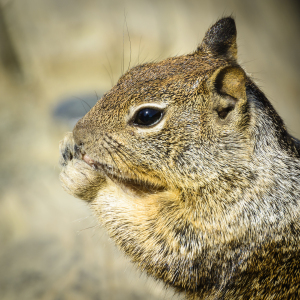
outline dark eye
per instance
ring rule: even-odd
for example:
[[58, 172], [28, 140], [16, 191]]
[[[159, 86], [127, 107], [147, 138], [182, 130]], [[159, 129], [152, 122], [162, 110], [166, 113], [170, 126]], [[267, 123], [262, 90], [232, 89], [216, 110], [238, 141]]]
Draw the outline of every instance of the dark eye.
[[157, 123], [161, 120], [163, 113], [163, 111], [155, 108], [143, 108], [136, 113], [133, 123], [134, 124], [136, 125], [149, 126], [153, 125]]

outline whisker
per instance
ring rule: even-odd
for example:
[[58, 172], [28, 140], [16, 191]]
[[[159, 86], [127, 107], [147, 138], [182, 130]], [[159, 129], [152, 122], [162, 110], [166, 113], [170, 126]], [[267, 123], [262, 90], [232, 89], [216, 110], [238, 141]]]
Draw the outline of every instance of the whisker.
[[[115, 153], [121, 161], [125, 163], [129, 169], [133, 172], [134, 175], [138, 178], [137, 174], [131, 169], [133, 168], [130, 168], [126, 162], [127, 161], [125, 161], [116, 153]], [[104, 147], [109, 154], [116, 165], [116, 167], [117, 165], [115, 161], [113, 157], [111, 152], [106, 148]], [[141, 192], [142, 192], [142, 190], [137, 188], [136, 189]], [[115, 149], [116, 151], [116, 149], [113, 145], [109, 144]], [[147, 188], [147, 189], [149, 192], [151, 191]], [[117, 167], [118, 169], [119, 171], [119, 168]]]
[[[124, 17], [123, 29], [123, 50], [122, 48], [123, 52], [122, 58], [121, 71], [122, 76], [124, 73], [124, 59], [125, 61], [124, 52], [124, 31], [125, 19]], [[124, 15], [125, 17], [125, 9], [124, 11]]]
[[113, 87], [114, 84], [114, 79], [112, 67], [109, 59], [107, 55], [107, 53], [105, 53], [107, 61], [108, 61], [110, 71], [111, 77], [111, 83]]
[[[128, 156], [133, 158], [134, 159], [136, 158], [129, 153], [124, 150], [125, 149], [119, 148], [123, 145], [117, 143], [118, 147], [117, 147], [110, 142], [112, 141], [109, 141], [110, 146], [117, 152], [120, 154], [118, 154], [116, 153], [120, 159], [120, 160], [124, 162], [131, 171], [137, 178], [139, 177], [137, 173], [136, 173], [134, 169], [133, 169], [127, 164], [126, 160], [128, 157]], [[123, 159], [119, 156], [122, 155]]]
[[139, 62], [140, 60], [140, 49], [141, 45], [142, 35], [140, 38], [139, 45], [138, 58], [138, 65], [141, 63]]
[[130, 69], [131, 61], [131, 51], [132, 53], [131, 46], [131, 40], [130, 38], [128, 26], [125, 11], [124, 14], [125, 21], [127, 32], [129, 42], [130, 52], [129, 65], [127, 71]]
[[[138, 174], [127, 164], [125, 160], [121, 157], [119, 156], [122, 155], [126, 160], [126, 157], [116, 146], [112, 144], [110, 140], [108, 142], [107, 139], [105, 139], [105, 142], [116, 151], [115, 153], [122, 162], [125, 163], [129, 170], [134, 174], [136, 178], [139, 178]], [[151, 189], [145, 186], [144, 187], [147, 191], [151, 192]], [[143, 191], [140, 189], [136, 189], [141, 192]], [[118, 144], [117, 141], [116, 143]], [[121, 146], [120, 143], [119, 145]]]
[[122, 154], [124, 158], [129, 157], [134, 161], [136, 161], [136, 157], [132, 154], [128, 152], [124, 149], [123, 150], [122, 145], [118, 144], [117, 143], [117, 148], [115, 145], [111, 145], [118, 151]]
[[114, 159], [113, 158], [113, 157], [110, 151], [109, 152], [109, 148], [108, 150], [105, 146], [102, 147], [105, 149], [112, 159], [112, 161], [113, 161], [115, 165], [115, 169], [119, 170], [118, 166]]
[[87, 114], [87, 112], [88, 112], [82, 103], [83, 101], [91, 110], [91, 106], [84, 100], [78, 97], [75, 96], [73, 97], [79, 100], [81, 100], [81, 103], [83, 107]]
[[[136, 179], [139, 177], [135, 171], [129, 166], [125, 160], [121, 157], [119, 156], [122, 155], [126, 160], [126, 156], [121, 152], [120, 151], [118, 148], [111, 143], [111, 140], [109, 140], [105, 139], [105, 142], [116, 151], [114, 154], [116, 154], [121, 161], [126, 164], [126, 165], [131, 172], [135, 175]], [[151, 192], [151, 191], [148, 187], [144, 187], [147, 191]], [[143, 191], [140, 189], [136, 189], [141, 192]], [[107, 133], [106, 136], [108, 139]], [[116, 153], [117, 151], [119, 153]]]
[[99, 100], [99, 95], [98, 97], [97, 91], [94, 91], [96, 96], [96, 100]]
[[[119, 149], [112, 144], [110, 140], [108, 142], [107, 139], [105, 139], [105, 142], [109, 144], [110, 146], [111, 147], [125, 158], [126, 160], [126, 156], [121, 152], [120, 151]], [[127, 166], [137, 178], [137, 175], [134, 170], [130, 167], [129, 166], [125, 160], [120, 157], [120, 155], [119, 156], [116, 152], [116, 154], [122, 162], [124, 162]]]
[[77, 230], [77, 234], [79, 234], [83, 231], [94, 228], [99, 227], [98, 223], [97, 225], [90, 226], [79, 230]]
[[133, 156], [135, 155], [131, 153], [126, 151], [126, 148], [124, 151], [125, 146], [121, 144], [117, 141], [112, 138], [112, 137], [107, 134], [105, 134], [108, 139], [109, 139], [111, 145], [113, 141], [116, 145], [117, 143], [117, 148], [121, 150], [125, 153], [125, 155], [129, 156], [133, 161], [137, 162], [139, 162], [139, 160], [137, 161], [136, 156]]
[[111, 74], [108, 70], [104, 64], [101, 65], [105, 68], [105, 69], [107, 73], [110, 78], [111, 84], [113, 87], [113, 80]]

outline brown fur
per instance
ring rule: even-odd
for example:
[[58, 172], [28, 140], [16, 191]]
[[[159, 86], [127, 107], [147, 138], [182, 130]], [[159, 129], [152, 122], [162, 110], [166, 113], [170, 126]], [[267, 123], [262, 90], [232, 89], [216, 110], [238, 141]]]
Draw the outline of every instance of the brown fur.
[[[269, 102], [237, 63], [236, 30], [233, 18], [224, 18], [211, 27], [196, 52], [188, 55], [166, 59], [162, 62], [145, 64], [135, 67], [122, 76], [116, 85], [77, 124], [72, 133], [68, 134], [61, 145], [61, 163], [63, 167], [60, 178], [65, 189], [72, 195], [89, 201], [90, 205], [121, 249], [144, 271], [181, 291], [185, 291], [191, 299], [298, 299], [300, 284], [299, 250], [300, 152], [299, 142], [288, 134], [282, 121]], [[131, 121], [139, 107], [158, 107], [163, 110], [163, 117], [157, 124], [148, 127], [138, 126]]]

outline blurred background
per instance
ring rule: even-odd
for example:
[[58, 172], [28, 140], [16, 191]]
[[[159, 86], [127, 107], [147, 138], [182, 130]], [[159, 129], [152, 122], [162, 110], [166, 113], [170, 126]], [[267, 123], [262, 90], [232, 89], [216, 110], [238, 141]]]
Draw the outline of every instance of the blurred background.
[[266, 94], [284, 120], [290, 132], [300, 139], [300, 88], [298, 83], [300, 76], [300, 1], [263, 0], [221, 0], [154, 0], [150, 1], [126, 0], [0, 0], [0, 188], [0, 299], [44, 299], [79, 299], [183, 299], [171, 290], [166, 291], [162, 285], [140, 274], [114, 246], [105, 232], [96, 222], [91, 212], [82, 201], [73, 198], [63, 191], [58, 180], [58, 145], [66, 131], [71, 131], [77, 119], [85, 114], [101, 95], [110, 89], [125, 70], [139, 63], [160, 60], [170, 56], [185, 54], [194, 51], [202, 39], [207, 28], [222, 16], [233, 15], [236, 19], [238, 34], [239, 62], [255, 80]]

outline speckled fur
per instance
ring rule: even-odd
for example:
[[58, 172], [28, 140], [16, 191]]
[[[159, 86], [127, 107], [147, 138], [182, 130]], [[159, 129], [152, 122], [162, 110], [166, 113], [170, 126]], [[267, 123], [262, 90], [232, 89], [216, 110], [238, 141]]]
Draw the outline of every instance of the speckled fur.
[[[233, 18], [223, 18], [210, 28], [198, 49], [192, 54], [167, 59], [161, 62], [140, 65], [129, 70], [106, 95], [77, 124], [61, 144], [62, 185], [71, 195], [87, 200], [116, 243], [140, 269], [183, 292], [191, 299], [299, 299], [300, 281], [299, 223], [300, 219], [300, 142], [288, 134], [281, 119], [263, 94], [237, 63], [236, 30]], [[165, 105], [162, 127], [140, 128], [129, 123], [128, 116], [133, 108], [146, 103]], [[84, 152], [96, 162], [91, 167], [81, 159]]]

